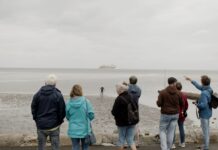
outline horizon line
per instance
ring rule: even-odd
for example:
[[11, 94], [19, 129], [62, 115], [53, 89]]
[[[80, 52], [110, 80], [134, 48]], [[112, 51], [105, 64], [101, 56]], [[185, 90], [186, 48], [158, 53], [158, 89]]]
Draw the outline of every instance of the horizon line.
[[72, 68], [56, 67], [30, 67], [32, 68], [28, 67], [0, 67], [0, 69], [25, 69], [29, 70], [34, 69], [44, 69], [42, 70], [50, 69], [54, 69], [73, 70], [71, 69], [80, 70], [145, 70], [158, 71], [162, 70], [163, 71], [218, 71], [217, 69], [190, 69], [178, 69], [172, 68], [168, 69], [164, 68], [154, 68], [156, 69], [147, 68], [141, 69], [143, 68], [132, 69], [134, 68]]

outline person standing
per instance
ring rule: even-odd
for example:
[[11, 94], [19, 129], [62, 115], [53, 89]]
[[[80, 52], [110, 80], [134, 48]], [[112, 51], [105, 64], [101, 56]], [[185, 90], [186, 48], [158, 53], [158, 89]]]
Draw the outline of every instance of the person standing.
[[118, 141], [119, 150], [124, 150], [125, 140], [129, 146], [130, 146], [132, 150], [136, 150], [136, 146], [134, 142], [135, 126], [138, 122], [130, 122], [128, 116], [128, 104], [132, 105], [134, 111], [138, 109], [127, 90], [128, 90], [128, 86], [127, 86], [123, 84], [117, 84], [116, 86], [116, 90], [118, 94], [117, 98], [116, 98], [111, 112], [115, 119], [116, 124], [118, 128], [118, 132], [119, 136]]
[[67, 104], [66, 105], [66, 117], [69, 123], [68, 124], [68, 136], [71, 138], [73, 147], [72, 146], [72, 150], [80, 150], [80, 146], [81, 144], [82, 150], [88, 150], [89, 148], [89, 143], [86, 143], [85, 141], [85, 137], [90, 134], [92, 129], [91, 126], [91, 122], [94, 118], [94, 113], [93, 108], [90, 102], [87, 98], [83, 96], [82, 87], [79, 85], [77, 84], [73, 86], [73, 87], [70, 94], [70, 99], [69, 99]]
[[101, 99], [103, 97], [104, 93], [104, 87], [102, 85], [100, 88], [100, 93]]
[[[179, 115], [178, 124], [180, 136], [180, 142], [179, 146], [184, 148], [185, 146], [185, 135], [184, 126], [184, 122], [187, 116], [187, 112], [188, 106], [187, 96], [182, 92], [181, 92], [182, 88], [182, 84], [179, 82], [177, 82], [176, 85], [177, 91], [178, 89], [181, 93], [181, 94], [183, 102], [183, 107], [180, 107], [179, 110]], [[174, 143], [172, 147], [172, 149], [176, 148], [175, 143], [175, 133], [174, 136], [174, 140], [173, 144]]]
[[141, 95], [141, 89], [140, 88], [137, 84], [137, 82], [138, 80], [136, 76], [130, 76], [129, 81], [128, 87], [128, 91], [132, 96], [133, 99], [136, 103], [137, 105], [139, 103], [139, 99]]
[[160, 123], [159, 127], [160, 143], [161, 141], [160, 145], [162, 150], [170, 150], [170, 147], [171, 149], [173, 143], [174, 133], [176, 125], [179, 115], [179, 107], [182, 107], [183, 105], [181, 94], [179, 92], [176, 88], [176, 85], [177, 79], [173, 77], [169, 77], [171, 78], [168, 78], [168, 86], [164, 89], [160, 91], [159, 90], [159, 94], [157, 102], [157, 106], [161, 108]]
[[[139, 99], [141, 95], [141, 90], [139, 86], [138, 87], [137, 82], [138, 80], [136, 76], [130, 76], [129, 81], [128, 87], [128, 91], [131, 95], [134, 102], [135, 102], [138, 108], [139, 105]], [[139, 127], [140, 126], [136, 125], [135, 134], [135, 140], [137, 148], [139, 145], [140, 140], [139, 142], [139, 136], [140, 132]]]
[[196, 105], [197, 106], [199, 110], [199, 114], [203, 136], [204, 144], [202, 148], [204, 150], [208, 150], [209, 148], [210, 137], [209, 128], [209, 122], [212, 115], [212, 109], [209, 105], [209, 104], [211, 100], [211, 95], [213, 92], [211, 87], [210, 86], [210, 82], [211, 82], [210, 78], [206, 75], [202, 75], [204, 76], [201, 76], [201, 85], [195, 81], [188, 77], [185, 77], [185, 79], [191, 82], [197, 89], [201, 91], [200, 97], [197, 102]]
[[36, 122], [38, 139], [38, 150], [44, 150], [46, 144], [47, 136], [49, 136], [51, 141], [52, 150], [59, 150], [60, 148], [59, 136], [60, 134], [60, 127], [63, 122], [64, 122], [65, 114], [65, 104], [64, 99], [61, 93], [61, 91], [56, 88], [57, 77], [53, 74], [50, 74], [45, 82], [45, 85], [40, 88], [40, 89], [33, 97], [31, 108], [33, 119]]

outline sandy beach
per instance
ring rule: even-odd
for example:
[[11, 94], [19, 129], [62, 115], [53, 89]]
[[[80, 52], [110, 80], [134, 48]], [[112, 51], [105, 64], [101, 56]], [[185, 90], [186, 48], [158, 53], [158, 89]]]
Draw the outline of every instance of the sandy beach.
[[[32, 145], [36, 144], [36, 129], [34, 121], [32, 119], [30, 107], [33, 95], [29, 94], [0, 94], [0, 120], [1, 124], [0, 129], [0, 145]], [[106, 143], [115, 145], [117, 137], [117, 128], [113, 116], [111, 115], [111, 111], [115, 98], [106, 96], [102, 97], [98, 96], [86, 96], [91, 102], [94, 108], [95, 112], [95, 118], [92, 125], [97, 138], [97, 144], [102, 145], [100, 144]], [[139, 126], [140, 130], [141, 144], [146, 143], [151, 143], [158, 142], [154, 137], [158, 132], [159, 123], [159, 119], [160, 113], [158, 109], [149, 107], [144, 105], [140, 105], [140, 121]], [[192, 125], [192, 121], [188, 120], [185, 123], [187, 136], [187, 140], [191, 142], [195, 142], [197, 137], [200, 130]], [[68, 122], [65, 120], [61, 127], [62, 144], [67, 145], [72, 144], [67, 136], [67, 132]], [[65, 96], [66, 102], [69, 96]]]
[[[33, 95], [27, 94], [0, 94], [0, 123], [1, 121], [0, 132], [2, 134], [35, 134], [35, 130], [36, 130], [34, 122], [32, 119], [30, 107]], [[102, 97], [98, 96], [86, 96], [91, 102], [94, 108], [95, 114], [95, 118], [93, 122], [93, 127], [95, 132], [98, 133], [111, 134], [116, 132], [116, 128], [114, 120], [112, 114], [111, 116], [111, 111], [115, 98], [106, 96]], [[154, 108], [148, 107], [140, 104], [140, 122], [139, 126], [142, 133], [156, 134], [158, 130], [159, 110]], [[61, 134], [66, 135], [68, 123], [66, 119], [61, 128]], [[65, 99], [67, 102], [68, 97], [65, 95]]]

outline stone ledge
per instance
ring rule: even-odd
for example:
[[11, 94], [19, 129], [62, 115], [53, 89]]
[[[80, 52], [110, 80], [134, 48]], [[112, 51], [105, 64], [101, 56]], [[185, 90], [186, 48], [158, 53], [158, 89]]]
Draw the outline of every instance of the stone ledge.
[[[37, 137], [34, 135], [19, 134], [15, 134], [11, 135], [12, 134], [0, 134], [0, 146], [36, 146], [37, 144]], [[117, 139], [118, 139], [118, 135], [116, 134], [97, 134], [96, 137], [97, 141], [96, 145], [116, 145]], [[143, 146], [147, 145], [151, 145], [159, 143], [159, 139], [158, 136], [144, 135], [140, 135], [140, 145]], [[187, 134], [186, 137], [186, 142], [189, 143], [201, 143], [202, 141], [202, 136], [201, 131], [200, 129], [196, 129], [192, 134]], [[218, 130], [213, 129], [210, 134], [210, 139], [211, 143], [215, 143], [218, 142]], [[70, 138], [66, 136], [61, 135], [61, 145], [66, 146], [67, 146], [72, 144]], [[178, 136], [179, 138], [178, 134], [176, 140], [178, 143]], [[48, 140], [48, 145], [50, 145], [49, 141]]]

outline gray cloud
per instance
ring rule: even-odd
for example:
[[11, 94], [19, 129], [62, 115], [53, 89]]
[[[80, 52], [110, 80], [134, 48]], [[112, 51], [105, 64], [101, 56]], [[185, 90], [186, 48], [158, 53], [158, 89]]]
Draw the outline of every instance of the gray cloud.
[[154, 1], [134, 0], [122, 0], [118, 1], [112, 0], [108, 1], [104, 0], [76, 0], [72, 1], [68, 0], [64, 1], [50, 0], [13, 0], [15, 1], [0, 0], [0, 67], [48, 67], [95, 68], [102, 64], [116, 64], [119, 68], [144, 69], [218, 69], [216, 62], [217, 50], [218, 46], [216, 40], [218, 35], [217, 31], [218, 19], [217, 1], [189, 0], [185, 1], [173, 0], [160, 0]]

